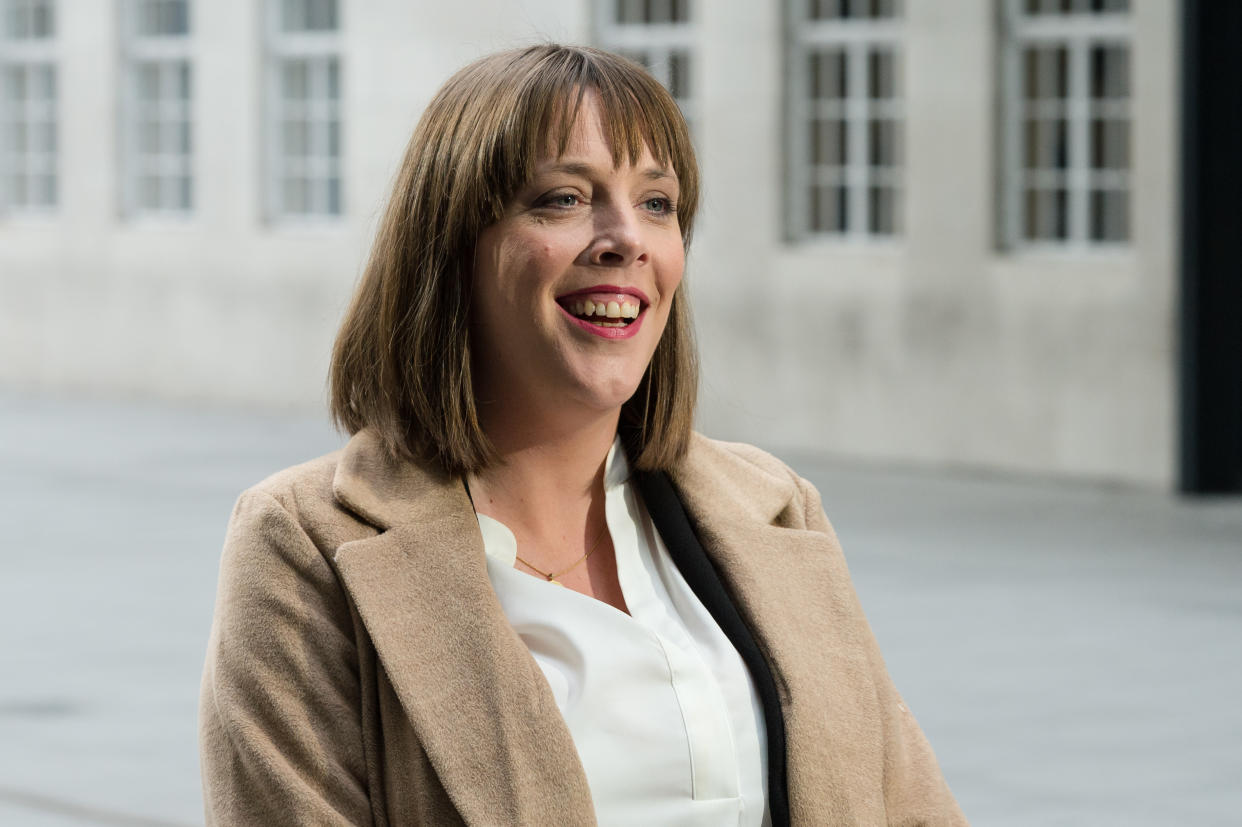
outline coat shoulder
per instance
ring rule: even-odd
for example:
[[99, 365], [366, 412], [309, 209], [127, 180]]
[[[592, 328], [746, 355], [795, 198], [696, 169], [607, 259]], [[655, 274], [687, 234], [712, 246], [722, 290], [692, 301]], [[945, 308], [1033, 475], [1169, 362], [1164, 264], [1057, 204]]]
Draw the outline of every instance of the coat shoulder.
[[250, 487], [248, 491], [265, 494], [275, 499], [292, 512], [298, 501], [326, 494], [330, 499], [332, 492], [332, 481], [343, 451], [338, 450], [332, 452], [274, 473]]
[[692, 436], [690, 452], [699, 462], [720, 464], [722, 470], [731, 469], [769, 477], [776, 481], [795, 481], [800, 478], [788, 465], [768, 452], [749, 443], [733, 442], [714, 439], [696, 432]]
[[818, 506], [818, 496], [812, 487], [784, 462], [760, 448], [744, 443], [720, 441], [695, 433], [683, 462], [671, 475], [684, 497], [695, 501], [724, 503], [735, 513], [752, 517], [763, 522], [798, 528], [806, 527], [808, 502], [813, 500]]
[[329, 554], [343, 542], [355, 538], [361, 525], [355, 516], [341, 505], [334, 493], [333, 484], [342, 456], [342, 450], [338, 450], [272, 474], [244, 491], [238, 503], [251, 499], [272, 499], [307, 534], [317, 547]]

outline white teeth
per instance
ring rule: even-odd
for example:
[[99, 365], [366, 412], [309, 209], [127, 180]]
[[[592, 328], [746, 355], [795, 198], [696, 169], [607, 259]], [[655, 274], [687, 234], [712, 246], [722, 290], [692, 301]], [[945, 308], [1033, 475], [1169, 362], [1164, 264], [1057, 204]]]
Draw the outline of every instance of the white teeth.
[[590, 299], [572, 299], [565, 304], [566, 309], [574, 316], [596, 320], [606, 319], [610, 321], [596, 321], [595, 323], [610, 327], [624, 326], [625, 322], [612, 320], [626, 320], [637, 319], [641, 311], [641, 305], [635, 302], [614, 300], [597, 302]]

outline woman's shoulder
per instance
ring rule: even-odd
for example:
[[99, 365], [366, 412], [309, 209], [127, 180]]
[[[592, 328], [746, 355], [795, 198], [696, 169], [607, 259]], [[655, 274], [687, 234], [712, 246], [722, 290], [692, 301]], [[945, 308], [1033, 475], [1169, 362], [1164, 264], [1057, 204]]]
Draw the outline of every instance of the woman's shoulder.
[[730, 467], [756, 474], [763, 474], [780, 479], [797, 479], [796, 473], [785, 463], [767, 451], [751, 444], [714, 439], [696, 431], [692, 435], [687, 458], [692, 462], [707, 464], [717, 464], [723, 467]]
[[716, 479], [723, 483], [732, 482], [747, 488], [770, 487], [784, 491], [807, 484], [787, 463], [762, 448], [746, 443], [717, 440], [694, 431], [686, 455], [674, 473]]
[[267, 502], [285, 511], [298, 523], [319, 521], [327, 514], [338, 510], [333, 492], [333, 483], [340, 460], [342, 451], [338, 450], [278, 471], [245, 489], [239, 497], [239, 502], [254, 501]]
[[[240, 495], [234, 509], [231, 528], [253, 534], [294, 534], [302, 536], [327, 557], [342, 543], [372, 533], [358, 517], [340, 503], [333, 489], [344, 451], [338, 450], [278, 471], [245, 489]], [[277, 526], [285, 526], [285, 531], [274, 531]]]
[[714, 510], [723, 506], [740, 514], [793, 527], [804, 527], [812, 523], [819, 525], [820, 498], [813, 486], [781, 460], [761, 448], [745, 443], [716, 440], [695, 432], [683, 461], [670, 471], [670, 475], [684, 496]]

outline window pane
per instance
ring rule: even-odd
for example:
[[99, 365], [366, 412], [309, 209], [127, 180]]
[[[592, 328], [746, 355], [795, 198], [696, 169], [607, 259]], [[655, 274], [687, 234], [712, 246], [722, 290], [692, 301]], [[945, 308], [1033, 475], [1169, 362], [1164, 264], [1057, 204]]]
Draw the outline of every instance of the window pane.
[[5, 144], [7, 149], [11, 152], [20, 154], [27, 152], [27, 138], [25, 125], [20, 122], [15, 122], [10, 124], [6, 130], [6, 139]]
[[1049, 190], [1048, 189], [1027, 189], [1025, 201], [1025, 237], [1030, 240], [1065, 240], [1068, 236], [1068, 191], [1062, 188]]
[[869, 97], [873, 99], [890, 99], [896, 97], [895, 57], [892, 49], [873, 49], [868, 54], [868, 77]]
[[138, 150], [141, 154], [148, 155], [159, 154], [161, 147], [161, 126], [159, 122], [154, 120], [145, 120], [140, 123], [138, 131]]
[[342, 213], [341, 196], [341, 184], [340, 179], [336, 177], [332, 177], [326, 181], [327, 189], [326, 207], [328, 214], [334, 215], [338, 215]]
[[178, 182], [178, 191], [177, 208], [184, 210], [190, 209], [192, 205], [192, 179], [188, 175], [179, 177]]
[[810, 190], [810, 228], [812, 232], [840, 233], [846, 230], [848, 223], [848, 190], [841, 186], [813, 186]]
[[1130, 96], [1129, 59], [1128, 48], [1120, 46], [1096, 46], [1090, 50], [1090, 77], [1091, 97], [1095, 99], [1123, 99]]
[[1068, 169], [1068, 122], [1064, 119], [1047, 120], [1031, 119], [1026, 122], [1023, 138], [1024, 148], [1024, 164], [1027, 169]]
[[844, 166], [847, 162], [848, 133], [846, 121], [837, 119], [815, 119], [810, 122], [811, 131], [810, 142], [810, 161], [814, 165]]
[[897, 122], [891, 119], [872, 119], [868, 125], [868, 165], [875, 167], [892, 167], [898, 164], [897, 140]]
[[897, 16], [897, 0], [870, 0], [869, 5], [869, 12], [871, 17], [876, 18], [889, 18]]
[[297, 101], [304, 100], [308, 97], [309, 83], [309, 76], [307, 60], [287, 60], [282, 67], [282, 83], [283, 97], [287, 100], [293, 100]]
[[139, 100], [149, 102], [158, 101], [160, 93], [160, 74], [158, 64], [152, 63], [143, 63], [138, 65], [136, 70], [137, 94]]
[[283, 142], [284, 154], [289, 157], [304, 157], [309, 154], [310, 138], [310, 126], [305, 120], [285, 121], [283, 127]]
[[313, 31], [332, 31], [338, 29], [337, 0], [283, 0], [281, 8], [280, 29], [286, 32]]
[[335, 158], [339, 157], [341, 153], [340, 140], [340, 136], [341, 128], [339, 120], [333, 119], [327, 123], [327, 144], [326, 151], [329, 156]]
[[36, 176], [35, 183], [36, 198], [40, 206], [56, 206], [56, 175], [54, 174]]
[[1128, 196], [1126, 192], [1117, 190], [1093, 190], [1090, 195], [1091, 239], [1099, 241], [1124, 241], [1128, 239]]
[[813, 20], [822, 20], [835, 19], [842, 16], [844, 9], [841, 8], [846, 0], [807, 0], [808, 6], [808, 17]]
[[329, 58], [326, 62], [326, 94], [328, 99], [333, 100], [340, 100], [340, 73], [339, 60], [335, 58]]
[[159, 177], [154, 175], [145, 175], [139, 177], [138, 196], [139, 206], [144, 209], [158, 209], [160, 205], [160, 193], [161, 189]]
[[41, 2], [35, 2], [32, 17], [32, 33], [35, 38], [50, 38], [53, 34], [53, 12], [50, 0], [45, 0]]
[[1068, 95], [1068, 50], [1063, 47], [1042, 47], [1025, 49], [1023, 56], [1025, 97], [1029, 100], [1065, 99]]
[[1122, 119], [1106, 119], [1098, 118], [1091, 121], [1091, 166], [1096, 169], [1129, 169], [1129, 121]]
[[137, 12], [137, 33], [142, 36], [176, 36], [189, 34], [188, 0], [141, 0]]
[[309, 11], [307, 16], [309, 29], [319, 31], [335, 30], [337, 26], [337, 5], [336, 0], [309, 0]]
[[18, 67], [7, 70], [6, 75], [6, 81], [7, 97], [12, 101], [16, 103], [26, 100], [27, 94], [27, 74], [24, 68]]
[[14, 39], [46, 39], [54, 36], [54, 15], [51, 0], [24, 0], [26, 1], [8, 3], [5, 18], [5, 34]]
[[681, 100], [691, 96], [690, 83], [690, 56], [684, 52], [671, 52], [669, 60], [669, 92], [676, 99]]
[[294, 214], [305, 214], [310, 212], [310, 193], [308, 183], [303, 177], [288, 177], [283, 180], [283, 212]]
[[896, 212], [897, 200], [895, 191], [891, 187], [871, 186], [868, 192], [868, 232], [879, 235], [890, 235], [896, 232]]
[[669, 0], [642, 0], [642, 22], [649, 24], [666, 24], [671, 22], [671, 9]]
[[53, 67], [45, 65], [32, 70], [33, 74], [31, 88], [32, 98], [49, 101], [56, 98], [56, 74]]
[[847, 95], [847, 59], [844, 51], [825, 51], [823, 52], [813, 52], [808, 55], [810, 78], [809, 94], [812, 100], [844, 99]]

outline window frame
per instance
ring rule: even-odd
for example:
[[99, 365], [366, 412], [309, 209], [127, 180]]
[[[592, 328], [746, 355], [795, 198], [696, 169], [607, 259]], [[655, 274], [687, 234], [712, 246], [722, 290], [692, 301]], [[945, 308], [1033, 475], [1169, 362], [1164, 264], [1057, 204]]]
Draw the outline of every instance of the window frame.
[[[195, 212], [197, 188], [195, 141], [195, 86], [195, 2], [186, 0], [187, 30], [184, 34], [166, 34], [146, 35], [140, 33], [139, 16], [143, 7], [143, 0], [122, 0], [119, 30], [122, 60], [120, 92], [120, 145], [122, 154], [121, 209], [125, 217], [184, 219]], [[156, 101], [145, 104], [159, 109], [160, 148], [156, 153], [142, 152], [139, 133], [146, 119], [138, 89], [140, 71], [151, 65], [156, 65], [161, 93]], [[186, 97], [169, 99], [163, 96], [165, 73], [183, 66], [188, 75]], [[171, 154], [165, 150], [165, 129], [176, 120], [183, 121], [188, 134], [188, 150]], [[155, 167], [161, 193], [159, 206], [143, 205], [140, 196], [141, 179], [147, 175], [151, 167]], [[190, 182], [185, 206], [169, 206], [170, 196], [183, 178]]]
[[[347, 215], [347, 206], [344, 167], [345, 150], [344, 87], [345, 65], [343, 45], [344, 13], [347, 3], [337, 0], [335, 7], [335, 29], [281, 31], [282, 0], [266, 0], [262, 5], [262, 29], [264, 33], [264, 159], [263, 214], [269, 223], [289, 226], [303, 224], [337, 224]], [[307, 128], [307, 151], [302, 164], [306, 171], [319, 173], [314, 179], [330, 182], [335, 178], [337, 190], [337, 210], [315, 209], [305, 212], [285, 210], [283, 188], [289, 163], [282, 147], [287, 108], [282, 92], [282, 68], [290, 60], [336, 60], [337, 98], [307, 98], [307, 106], [326, 123], [336, 120], [338, 154], [312, 154], [318, 132], [309, 124]], [[312, 204], [330, 207], [329, 198], [322, 197], [318, 187], [311, 187], [309, 195]]]
[[[0, 216], [44, 217], [57, 213], [61, 204], [61, 127], [60, 108], [61, 94], [60, 49], [58, 33], [59, 9], [55, 0], [0, 0]], [[51, 96], [35, 101], [28, 96], [19, 104], [9, 98], [8, 75], [12, 68], [30, 69], [45, 68], [51, 75]], [[8, 30], [11, 15], [18, 4], [29, 6], [45, 5], [50, 11], [50, 32], [45, 36], [17, 36]], [[17, 204], [12, 187], [14, 177], [23, 176], [28, 194], [31, 181], [39, 175], [51, 176], [51, 190], [48, 204], [33, 204], [28, 195], [23, 202]], [[51, 124], [51, 148], [33, 152], [29, 147], [30, 124], [36, 121]], [[26, 131], [27, 148], [19, 152], [10, 145], [15, 124], [22, 124]], [[42, 168], [36, 171], [31, 168], [31, 155], [42, 157]], [[41, 107], [45, 118], [35, 118], [31, 113]]]
[[[594, 42], [602, 49], [620, 54], [642, 64], [673, 96], [693, 133], [698, 118], [697, 75], [699, 60], [697, 44], [697, 0], [675, 0], [685, 8], [686, 21], [653, 23], [638, 21], [619, 22], [616, 13], [619, 4], [625, 3], [636, 17], [641, 17], [644, 0], [594, 0]], [[678, 52], [684, 54], [689, 62], [683, 81], [687, 91], [679, 95], [673, 85], [671, 57]], [[668, 12], [654, 16], [671, 18], [674, 0], [649, 0], [650, 7]], [[646, 54], [645, 60], [636, 59], [635, 54]]]
[[[806, 0], [786, 0], [786, 71], [784, 120], [786, 239], [792, 242], [855, 243], [880, 246], [900, 244], [906, 232], [906, 174], [905, 139], [908, 107], [905, 92], [905, 1], [892, 0], [892, 16], [811, 19]], [[818, 186], [843, 186], [847, 192], [846, 227], [841, 231], [812, 229], [809, 184], [821, 176], [810, 159], [811, 144], [808, 133], [816, 112], [829, 106], [811, 101], [807, 72], [812, 53], [830, 54], [833, 50], [846, 55], [846, 95], [839, 105], [839, 118], [844, 121], [847, 137], [846, 161], [835, 181], [819, 181]], [[877, 115], [894, 121], [894, 164], [885, 168], [871, 166], [868, 126]], [[868, 59], [875, 49], [889, 49], [892, 55], [893, 93], [892, 98], [870, 98], [871, 70]], [[891, 220], [892, 232], [876, 232], [869, 227], [872, 203], [870, 188], [874, 182], [892, 191]]]
[[[1092, 12], [1087, 7], [1060, 14], [1029, 15], [1021, 9], [1026, 0], [1001, 0], [1001, 153], [999, 241], [1003, 249], [1014, 251], [1100, 251], [1129, 249], [1134, 239], [1133, 161], [1134, 127], [1134, 46], [1132, 10]], [[1065, 178], [1066, 202], [1066, 238], [1029, 238], [1024, 234], [1027, 214], [1024, 202], [1029, 176], [1039, 172], [1025, 166], [1023, 135], [1028, 108], [1024, 90], [1023, 55], [1031, 46], [1065, 48], [1067, 55], [1066, 97], [1061, 98], [1067, 134]], [[1127, 166], [1123, 169], [1100, 169], [1092, 166], [1090, 132], [1093, 106], [1106, 102], [1111, 117], [1124, 117], [1127, 124]], [[1125, 99], [1102, 102], [1091, 99], [1090, 64], [1092, 49], [1099, 46], [1124, 48], [1127, 54], [1128, 87]], [[1126, 192], [1125, 240], [1091, 238], [1091, 192], [1098, 187]], [[1085, 0], [1074, 0], [1077, 6], [1086, 6]]]

